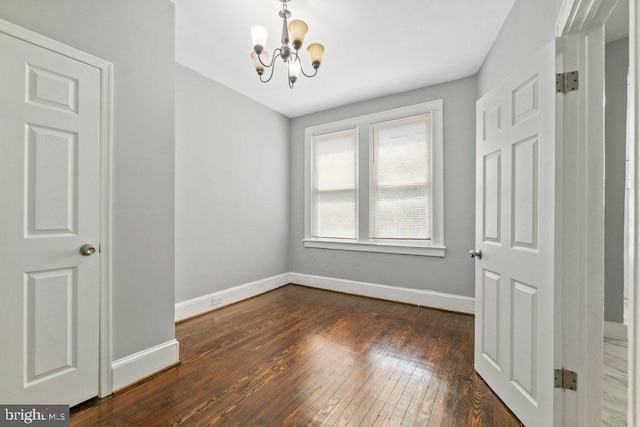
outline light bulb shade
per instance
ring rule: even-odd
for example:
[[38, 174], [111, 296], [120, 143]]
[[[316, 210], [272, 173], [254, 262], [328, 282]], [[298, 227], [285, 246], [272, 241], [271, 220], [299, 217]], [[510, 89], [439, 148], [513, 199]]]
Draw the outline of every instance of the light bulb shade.
[[294, 49], [298, 50], [301, 46], [304, 41], [304, 37], [308, 31], [308, 25], [303, 21], [299, 20], [295, 20], [290, 22], [288, 27], [289, 29], [290, 35]]
[[292, 78], [294, 82], [300, 75], [301, 68], [301, 64], [298, 58], [294, 58], [293, 54], [289, 59], [288, 64], [288, 69], [290, 81]]
[[260, 54], [266, 45], [266, 42], [268, 37], [268, 33], [267, 29], [263, 26], [259, 25], [255, 25], [251, 27], [252, 42], [256, 53]]
[[322, 56], [324, 52], [324, 46], [319, 43], [314, 43], [306, 47], [311, 60], [313, 67], [317, 69], [320, 65], [322, 60]]
[[268, 52], [264, 49], [259, 55], [254, 51], [251, 52], [251, 58], [253, 59], [256, 70], [260, 75], [262, 74], [267, 63], [269, 56]]

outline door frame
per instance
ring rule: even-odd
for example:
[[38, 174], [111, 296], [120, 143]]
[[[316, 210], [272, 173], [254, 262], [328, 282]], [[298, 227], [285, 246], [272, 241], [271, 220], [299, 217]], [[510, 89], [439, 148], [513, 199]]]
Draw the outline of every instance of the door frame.
[[556, 95], [557, 177], [556, 197], [557, 207], [556, 260], [556, 314], [556, 368], [564, 368], [578, 373], [578, 386], [575, 392], [555, 389], [556, 412], [555, 425], [600, 425], [602, 417], [602, 377], [604, 318], [604, 189], [604, 25], [617, 0], [564, 0], [560, 12], [556, 27], [557, 54], [556, 73], [579, 71], [579, 91]]
[[629, 116], [633, 122], [631, 127], [633, 134], [633, 141], [630, 147], [631, 188], [629, 205], [630, 233], [629, 238], [632, 242], [627, 261], [631, 263], [629, 270], [630, 292], [629, 343], [628, 405], [628, 425], [633, 426], [640, 426], [640, 306], [638, 299], [640, 295], [640, 263], [637, 258], [640, 253], [640, 174], [639, 170], [640, 166], [640, 90], [639, 85], [640, 79], [640, 8], [635, 1], [630, 1], [630, 30], [629, 39], [630, 59], [629, 63], [630, 67], [629, 75], [632, 82], [632, 102], [628, 103], [634, 112]]
[[100, 151], [100, 240], [98, 253], [100, 266], [99, 279], [99, 293], [100, 297], [99, 306], [99, 342], [99, 363], [98, 396], [102, 397], [112, 394], [113, 390], [112, 369], [112, 257], [111, 249], [112, 201], [112, 146], [113, 130], [112, 126], [113, 110], [113, 64], [94, 56], [4, 20], [0, 19], [0, 32], [65, 56], [96, 68], [100, 71], [101, 88]]

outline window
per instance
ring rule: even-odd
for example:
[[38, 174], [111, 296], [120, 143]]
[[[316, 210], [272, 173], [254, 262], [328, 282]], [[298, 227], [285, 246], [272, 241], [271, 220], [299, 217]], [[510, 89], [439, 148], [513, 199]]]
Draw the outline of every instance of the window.
[[425, 242], [431, 240], [432, 231], [431, 214], [431, 126], [430, 114], [371, 125], [372, 135], [371, 161], [370, 172], [371, 238], [375, 240], [391, 240]]
[[312, 215], [314, 219], [312, 237], [319, 238], [334, 238], [355, 239], [357, 235], [356, 231], [357, 199], [356, 154], [357, 138], [355, 129], [313, 136], [313, 174]]
[[442, 99], [432, 102], [307, 128], [305, 134], [306, 153], [305, 210], [305, 247], [436, 256], [444, 256], [442, 173], [442, 149], [443, 141], [442, 118]]

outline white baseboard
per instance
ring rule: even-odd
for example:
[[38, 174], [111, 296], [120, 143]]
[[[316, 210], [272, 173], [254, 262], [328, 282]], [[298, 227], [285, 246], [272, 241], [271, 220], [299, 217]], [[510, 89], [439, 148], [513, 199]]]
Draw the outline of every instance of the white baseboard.
[[628, 341], [627, 325], [623, 323], [614, 322], [608, 321], [604, 321], [604, 338], [610, 338], [620, 340]]
[[[209, 294], [189, 300], [181, 302], [175, 304], [175, 321], [179, 321], [191, 317], [214, 310], [239, 301], [253, 297], [285, 285], [289, 282], [289, 272], [278, 275]], [[219, 299], [219, 303], [213, 304], [212, 300]]]
[[[290, 283], [298, 284], [316, 288], [381, 299], [471, 314], [474, 314], [475, 302], [474, 298], [425, 290], [406, 288], [318, 276], [296, 273], [285, 273], [181, 302], [175, 304], [175, 320], [178, 321], [214, 310], [264, 293]], [[217, 300], [214, 306], [212, 300]]]
[[475, 298], [443, 293], [432, 291], [398, 287], [319, 276], [296, 273], [289, 273], [289, 279], [291, 283], [322, 289], [375, 298], [447, 310], [465, 313], [474, 314], [475, 304]]
[[117, 360], [112, 363], [113, 377], [113, 390], [115, 391], [142, 379], [171, 365], [179, 362], [179, 342], [174, 339], [158, 345], [144, 350]]

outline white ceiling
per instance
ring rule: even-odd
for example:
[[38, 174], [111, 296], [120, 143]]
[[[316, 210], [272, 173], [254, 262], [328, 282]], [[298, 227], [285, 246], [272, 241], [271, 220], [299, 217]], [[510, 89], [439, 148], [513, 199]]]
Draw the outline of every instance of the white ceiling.
[[[337, 106], [453, 80], [475, 74], [481, 65], [515, 0], [348, 0], [292, 0], [287, 4], [293, 19], [303, 19], [310, 27], [302, 50], [310, 43], [321, 42], [326, 49], [318, 75], [311, 79], [300, 77], [293, 90], [288, 89], [284, 64], [278, 61], [272, 82], [265, 84], [260, 83], [250, 58], [251, 46], [250, 27], [256, 23], [266, 26], [270, 34], [266, 48], [271, 53], [279, 44], [282, 23], [278, 13], [283, 3], [277, 0], [176, 0], [176, 61], [289, 117], [295, 117]], [[303, 66], [308, 73], [312, 70], [305, 50], [303, 55]]]

